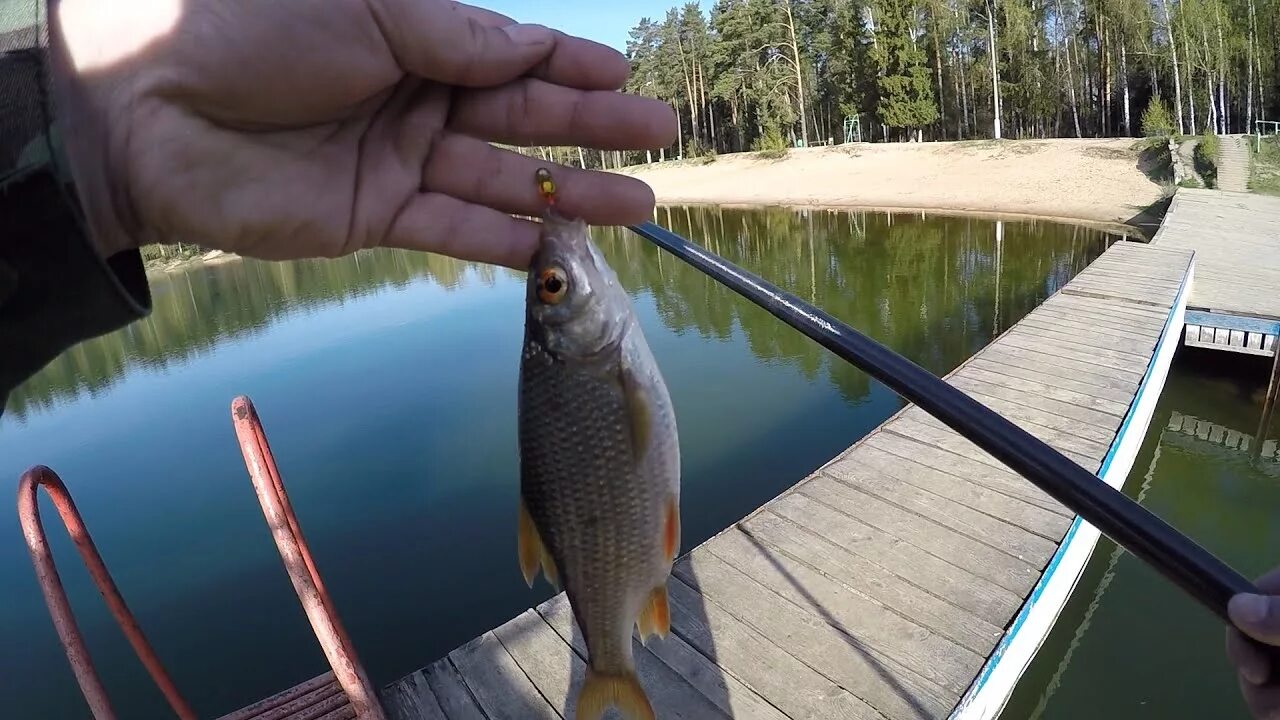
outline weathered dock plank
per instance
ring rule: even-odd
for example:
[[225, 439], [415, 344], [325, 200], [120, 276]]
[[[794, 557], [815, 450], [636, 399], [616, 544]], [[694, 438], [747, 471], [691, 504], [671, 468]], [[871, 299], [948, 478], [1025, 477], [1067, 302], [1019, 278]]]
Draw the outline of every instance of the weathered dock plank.
[[724, 609], [688, 586], [677, 576], [668, 583], [673, 630], [691, 645], [716, 662], [723, 671], [736, 677], [789, 718], [812, 720], [831, 718], [879, 719], [884, 717], [855, 695]]
[[1051, 329], [1060, 333], [1069, 332], [1074, 336], [1088, 335], [1103, 336], [1108, 340], [1115, 339], [1130, 342], [1145, 342], [1149, 339], [1147, 335], [1135, 331], [1130, 327], [1115, 327], [1088, 320], [1075, 315], [1065, 314], [1049, 310], [1034, 317], [1025, 319], [1019, 325], [1024, 328]]
[[428, 666], [422, 670], [435, 697], [439, 706], [449, 720], [486, 720], [486, 716], [449, 658], [445, 657]]
[[530, 609], [493, 631], [499, 641], [542, 696], [549, 699], [558, 698], [565, 700], [564, 707], [558, 708], [564, 718], [574, 715], [570, 700], [576, 698], [585, 678], [585, 664], [583, 660], [536, 610]]
[[1038, 570], [1029, 563], [1004, 553], [947, 528], [934, 519], [911, 513], [856, 488], [853, 483], [844, 483], [824, 473], [811, 478], [799, 488], [799, 492], [838, 511], [921, 549], [954, 565], [1015, 593], [1021, 593], [1029, 589], [1038, 576]]
[[1041, 371], [1046, 374], [1075, 380], [1100, 387], [1116, 389], [1131, 399], [1140, 379], [1131, 375], [1115, 373], [1109, 368], [1104, 368], [1086, 361], [1080, 361], [1043, 349], [1026, 349], [1003, 343], [1000, 347], [990, 347], [982, 353], [984, 358], [1006, 365]]
[[[1017, 333], [1055, 342], [1064, 343], [1069, 346], [1078, 346], [1086, 348], [1092, 353], [1096, 351], [1098, 335], [1103, 334], [1096, 330], [1085, 331], [1033, 322], [1019, 323]], [[1121, 359], [1130, 365], [1143, 363], [1152, 350], [1153, 343], [1148, 342], [1148, 338], [1126, 337], [1110, 335], [1105, 338], [1108, 347], [1106, 355]]]
[[1125, 378], [1137, 383], [1143, 373], [1132, 358], [1100, 348], [1094, 350], [1077, 344], [1033, 336], [1015, 329], [1011, 331], [999, 341], [1003, 346], [1041, 353], [1052, 354], [1064, 360], [1072, 360], [1097, 371], [1114, 377]]
[[1057, 391], [1071, 393], [1073, 398], [1082, 398], [1081, 402], [1097, 401], [1102, 406], [1113, 408], [1122, 415], [1128, 407], [1131, 400], [1131, 393], [1117, 388], [1089, 383], [1077, 377], [1058, 375], [1045, 371], [1040, 367], [1025, 367], [1008, 362], [999, 362], [996, 358], [983, 356], [974, 358], [966, 367], [967, 373], [974, 377], [989, 377], [1000, 378], [1002, 382], [1026, 381], [1038, 387], [1046, 388], [1046, 392]]
[[[883, 433], [865, 443], [856, 461], [842, 461], [828, 468], [828, 472], [838, 475], [874, 471], [878, 476], [865, 482], [864, 487], [891, 501], [914, 503], [931, 506], [944, 500], [975, 511], [988, 519], [1002, 524], [981, 534], [1000, 538], [996, 542], [1005, 547], [1029, 543], [1046, 552], [1042, 559], [1046, 559], [1069, 522], [1064, 516], [1009, 495], [996, 491], [946, 470], [937, 469], [918, 462], [917, 458], [899, 453], [909, 449], [910, 441], [889, 433]], [[1005, 524], [1048, 541], [1046, 545], [1024, 537], [1022, 532], [1012, 532]], [[905, 497], [906, 492], [916, 495], [918, 499]]]
[[[633, 644], [638, 672], [660, 718], [749, 718], [763, 720], [846, 718], [873, 720], [944, 718], [967, 707], [979, 676], [1003, 653], [1011, 624], [1075, 527], [1073, 512], [917, 406], [910, 405], [804, 480], [678, 560], [669, 583], [672, 631], [668, 638]], [[1141, 389], [1169, 335], [1170, 319], [1186, 291], [1191, 252], [1122, 242], [946, 378], [949, 382], [1094, 473], [1115, 450], [1118, 430], [1138, 406]], [[418, 716], [397, 709], [397, 718], [573, 718], [573, 701], [584, 677], [586, 649], [563, 593], [452, 652], [447, 657], [387, 689], [397, 708], [424, 708]]]
[[987, 484], [1004, 492], [1027, 500], [1047, 509], [1068, 512], [1041, 490], [1010, 471], [1003, 464], [968, 440], [960, 436], [941, 423], [920, 413], [908, 413], [887, 429], [885, 435], [898, 435], [920, 444], [919, 457], [930, 457], [929, 464], [941, 470], [956, 468], [962, 471], [965, 477]]
[[[1010, 388], [1000, 383], [994, 383], [963, 373], [952, 377], [952, 384], [961, 389], [985, 396], [1017, 403], [1028, 407], [1047, 412], [1071, 422], [1069, 426], [1073, 429], [1084, 427], [1097, 428], [1112, 421], [1115, 415], [1052, 398]], [[1082, 437], [1097, 437], [1102, 433], [1081, 432]], [[1097, 438], [1104, 442], [1109, 442], [1111, 437]]]
[[[884, 611], [858, 624], [861, 636], [847, 635], [840, 621], [851, 617], [847, 605], [824, 605], [814, 592], [822, 593], [824, 588], [804, 586], [795, 592], [800, 605], [781, 596], [773, 590], [787, 587], [788, 579], [776, 572], [758, 580], [720, 559], [706, 546], [694, 550], [674, 571], [677, 577], [709, 602], [719, 606], [779, 647], [788, 648], [793, 656], [858, 697], [875, 712], [890, 717], [912, 717], [923, 707], [929, 714], [944, 711], [953, 690], [923, 675], [937, 676], [937, 668], [910, 668], [868, 644], [866, 637], [889, 638], [896, 632], [903, 634], [902, 645], [911, 641], [978, 657], [940, 637], [933, 643], [922, 643], [916, 638], [931, 638], [927, 630], [906, 622], [880, 627], [895, 614]], [[948, 667], [964, 661], [951, 655], [942, 655], [934, 661]], [[852, 594], [840, 594], [842, 600], [857, 597]], [[927, 655], [927, 651], [917, 648], [917, 652]]]
[[915, 585], [880, 566], [870, 562], [835, 543], [771, 512], [763, 512], [754, 516], [739, 528], [761, 545], [775, 552], [804, 562], [833, 580], [841, 583], [853, 593], [861, 594], [941, 635], [985, 656], [991, 649], [1002, 630], [994, 624]]
[[1127, 404], [1090, 392], [1083, 392], [1050, 376], [1001, 372], [1004, 368], [975, 362], [966, 368], [964, 373], [953, 377], [953, 379], [963, 378], [1020, 394], [1035, 395], [1115, 417], [1123, 417], [1128, 408]]
[[[954, 565], [892, 535], [839, 512], [801, 493], [789, 493], [767, 506], [770, 511], [898, 576], [906, 581], [949, 601], [992, 623], [1003, 622], [1021, 600], [1020, 596], [960, 567]], [[749, 531], [753, 523], [749, 518], [745, 526]]]
[[354, 711], [332, 672], [328, 672], [229, 714], [221, 716], [218, 720], [306, 720], [323, 716], [354, 717]]
[[[1056, 542], [1026, 530], [1014, 523], [983, 512], [948, 496], [947, 488], [935, 485], [936, 492], [929, 492], [900, 476], [910, 475], [911, 465], [885, 453], [878, 459], [891, 461], [880, 465], [874, 462], [876, 449], [870, 448], [860, 454], [864, 462], [850, 462], [829, 468], [827, 472], [860, 489], [902, 509], [930, 519], [950, 529], [1037, 567], [1046, 562], [1056, 548]], [[957, 495], [963, 495], [965, 490], [961, 487], [956, 489]], [[975, 504], [986, 504], [981, 495]], [[927, 474], [929, 469], [921, 468], [921, 474]], [[1010, 499], [1009, 505], [1018, 502]], [[1024, 504], [1022, 509], [1032, 507]]]
[[549, 720], [559, 717], [558, 713], [546, 702], [533, 683], [518, 665], [494, 634], [490, 631], [449, 653], [449, 657], [480, 706], [489, 717], [542, 718]]
[[393, 720], [448, 720], [437, 700], [424, 671], [419, 670], [407, 676], [383, 693], [382, 700], [389, 717]]
[[[939, 421], [919, 411], [904, 420], [893, 428], [912, 437], [925, 438], [939, 447], [961, 454], [999, 464], [997, 460], [954, 432]], [[1014, 424], [1057, 450], [1087, 469], [1096, 468], [1100, 461], [1096, 454], [1098, 444], [1021, 418], [1008, 417]], [[989, 406], [995, 403], [989, 398], [977, 398]], [[991, 407], [1003, 414], [1005, 410]]]
[[[976, 486], [1026, 503], [1045, 513], [1067, 519], [1071, 517], [1071, 512], [1037, 487], [1027, 482], [971, 443], [965, 441], [981, 458], [968, 457], [898, 432], [903, 423], [897, 423], [893, 428], [867, 438], [860, 447], [884, 449], [902, 458], [927, 467], [937, 472], [956, 477]], [[1061, 535], [1046, 523], [1046, 528], [1054, 538]], [[948, 478], [948, 487], [955, 487]]]

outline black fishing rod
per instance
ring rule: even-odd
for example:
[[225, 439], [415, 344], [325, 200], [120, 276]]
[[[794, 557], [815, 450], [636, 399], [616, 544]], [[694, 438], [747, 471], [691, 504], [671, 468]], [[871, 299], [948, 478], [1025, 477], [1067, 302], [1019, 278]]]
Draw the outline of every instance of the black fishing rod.
[[[816, 307], [657, 224], [650, 222], [629, 229], [743, 296], [914, 403], [1045, 491], [1128, 551], [1146, 562], [1229, 625], [1228, 600], [1237, 593], [1260, 593], [1253, 584], [1207, 550], [1122, 493], [1026, 431], [924, 369]], [[1269, 656], [1280, 659], [1280, 651], [1264, 646]]]

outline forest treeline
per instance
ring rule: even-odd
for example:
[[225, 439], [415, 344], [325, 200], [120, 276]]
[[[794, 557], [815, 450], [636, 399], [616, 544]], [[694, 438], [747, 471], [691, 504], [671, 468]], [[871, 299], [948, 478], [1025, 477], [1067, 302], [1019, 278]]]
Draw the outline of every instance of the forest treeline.
[[1280, 0], [717, 0], [706, 14], [695, 1], [670, 9], [664, 18], [641, 18], [631, 31], [626, 51], [633, 70], [625, 91], [669, 101], [680, 117], [680, 138], [669, 150], [631, 155], [561, 148], [558, 160], [594, 166], [717, 153], [841, 142], [855, 119], [863, 141], [1140, 136], [1142, 115], [1154, 103], [1162, 105], [1179, 134], [1253, 132], [1255, 120], [1280, 116]]

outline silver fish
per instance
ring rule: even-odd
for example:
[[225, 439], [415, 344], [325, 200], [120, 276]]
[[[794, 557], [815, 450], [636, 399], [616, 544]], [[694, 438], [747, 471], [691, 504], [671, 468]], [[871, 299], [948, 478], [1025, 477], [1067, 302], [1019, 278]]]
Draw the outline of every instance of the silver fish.
[[576, 705], [578, 720], [597, 720], [612, 706], [629, 718], [651, 720], [655, 713], [636, 675], [632, 652], [632, 628], [638, 627], [642, 641], [653, 635], [666, 637], [670, 623], [666, 586], [680, 541], [679, 496], [680, 459], [674, 411], [665, 383], [642, 333], [625, 290], [589, 236], [587, 225], [548, 210], [527, 282], [525, 335], [520, 368], [518, 405], [521, 487], [519, 557], [522, 574], [531, 587], [539, 568], [554, 586], [562, 582], [588, 649], [588, 671]]

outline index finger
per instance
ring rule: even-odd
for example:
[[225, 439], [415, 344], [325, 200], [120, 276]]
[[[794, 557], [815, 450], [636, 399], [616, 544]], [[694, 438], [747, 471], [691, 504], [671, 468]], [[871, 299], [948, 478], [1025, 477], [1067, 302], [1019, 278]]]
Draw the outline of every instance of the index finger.
[[[618, 90], [625, 84], [630, 72], [630, 66], [624, 55], [616, 50], [600, 43], [553, 29], [556, 40], [555, 47], [550, 56], [530, 70], [528, 75], [551, 83], [584, 90]], [[476, 21], [490, 27], [502, 27], [515, 24], [519, 21], [498, 12], [462, 3], [454, 2], [459, 11]]]

